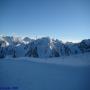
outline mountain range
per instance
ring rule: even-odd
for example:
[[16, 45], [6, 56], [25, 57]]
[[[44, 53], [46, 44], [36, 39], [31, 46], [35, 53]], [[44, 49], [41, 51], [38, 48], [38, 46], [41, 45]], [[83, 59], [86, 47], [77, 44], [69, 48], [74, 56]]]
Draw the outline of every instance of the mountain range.
[[59, 57], [65, 56], [69, 56], [70, 55], [83, 53], [90, 52], [90, 39], [85, 39], [78, 43], [69, 42], [63, 43], [63, 41], [56, 39], [52, 39], [49, 37], [44, 37], [36, 39], [31, 39], [28, 37], [26, 37], [22, 39], [21, 37], [7, 36], [0, 36], [0, 58], [11, 57], [15, 58], [20, 57], [28, 57], [43, 58]]

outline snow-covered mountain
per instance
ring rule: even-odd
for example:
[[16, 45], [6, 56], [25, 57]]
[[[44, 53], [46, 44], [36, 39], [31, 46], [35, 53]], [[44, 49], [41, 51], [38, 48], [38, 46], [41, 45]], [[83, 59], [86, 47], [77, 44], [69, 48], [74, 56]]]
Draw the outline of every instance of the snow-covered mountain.
[[66, 56], [74, 54], [78, 54], [83, 53], [90, 52], [90, 39], [87, 39], [83, 40], [79, 43], [74, 43], [70, 42], [64, 43], [62, 41], [55, 39], [57, 40], [51, 39], [48, 37], [44, 37], [34, 40], [35, 39], [31, 39], [27, 37], [26, 37], [23, 39], [19, 37], [7, 36], [3, 36], [1, 37], [0, 38], [0, 58], [9, 57], [7, 56], [12, 57], [26, 57], [24, 56], [33, 57], [38, 57], [42, 58], [57, 57]]

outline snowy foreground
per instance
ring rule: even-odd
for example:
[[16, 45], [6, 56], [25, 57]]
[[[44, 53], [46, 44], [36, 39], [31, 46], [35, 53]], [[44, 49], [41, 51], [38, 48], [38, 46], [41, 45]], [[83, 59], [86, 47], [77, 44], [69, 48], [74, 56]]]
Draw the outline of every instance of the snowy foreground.
[[21, 58], [14, 58], [14, 59], [6, 57], [7, 58], [1, 59], [0, 60], [0, 90], [90, 90], [90, 53], [84, 53], [86, 54], [81, 54], [77, 55], [69, 56], [54, 58], [47, 58], [45, 59], [25, 57]]

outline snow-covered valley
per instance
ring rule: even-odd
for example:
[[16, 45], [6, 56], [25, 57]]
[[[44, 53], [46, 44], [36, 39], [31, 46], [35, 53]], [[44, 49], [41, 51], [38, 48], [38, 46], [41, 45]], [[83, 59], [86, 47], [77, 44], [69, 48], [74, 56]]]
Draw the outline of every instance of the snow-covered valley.
[[20, 58], [13, 58], [7, 57], [3, 59], [0, 59], [0, 86], [1, 90], [6, 90], [8, 89], [4, 89], [8, 87], [9, 88], [8, 90], [90, 90], [90, 53], [85, 53], [87, 54], [82, 54], [70, 56], [54, 58], [35, 58], [24, 57]]

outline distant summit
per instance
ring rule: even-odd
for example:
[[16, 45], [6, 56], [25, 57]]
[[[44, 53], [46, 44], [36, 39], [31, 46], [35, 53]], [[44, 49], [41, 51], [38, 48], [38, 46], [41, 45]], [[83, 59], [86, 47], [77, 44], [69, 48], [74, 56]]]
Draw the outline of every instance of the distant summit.
[[27, 42], [31, 42], [29, 41], [33, 40], [28, 37], [25, 37], [23, 40], [23, 41]]

